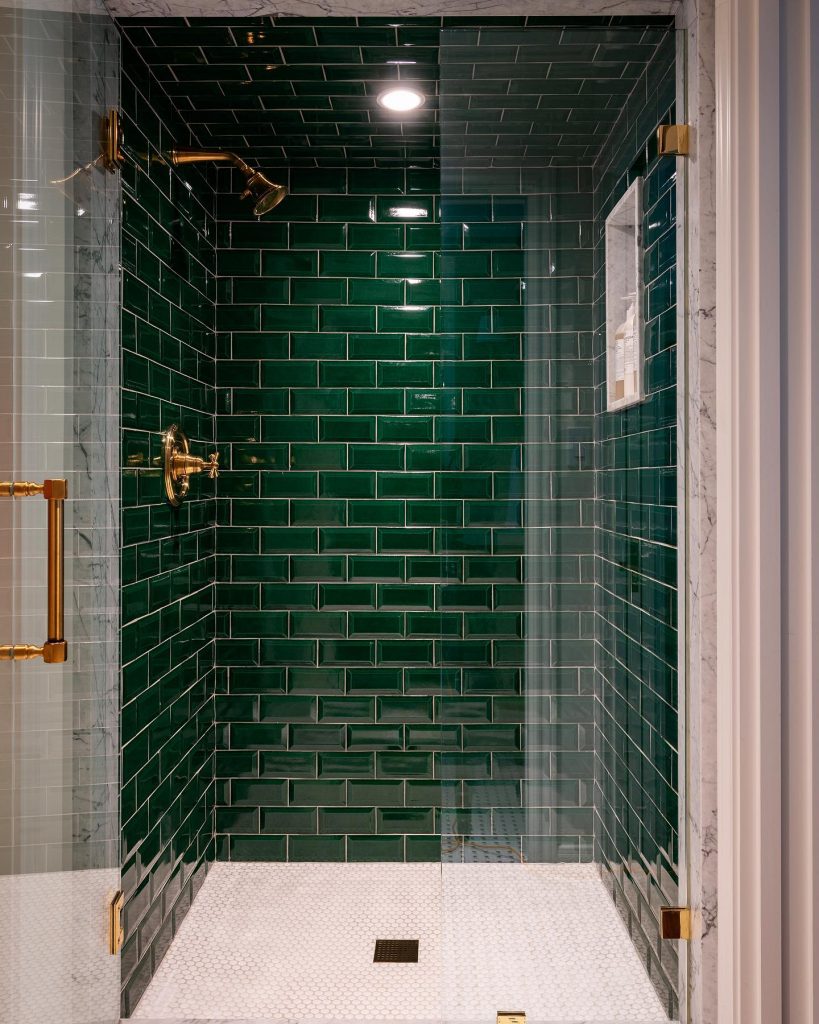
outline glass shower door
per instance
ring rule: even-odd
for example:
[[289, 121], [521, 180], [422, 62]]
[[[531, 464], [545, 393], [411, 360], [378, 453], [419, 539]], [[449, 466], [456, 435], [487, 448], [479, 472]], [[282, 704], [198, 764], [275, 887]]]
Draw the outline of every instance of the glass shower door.
[[118, 51], [110, 19], [89, 2], [46, 11], [27, 3], [0, 6], [0, 122], [4, 144], [0, 153], [0, 673], [0, 1022], [112, 1022], [119, 1017], [119, 957], [109, 952], [109, 904], [119, 887], [118, 798], [117, 504], [118, 426], [118, 191], [116, 179], [98, 161], [101, 117], [116, 101]]
[[[463, 560], [459, 579], [443, 597], [448, 627], [462, 629], [444, 665], [458, 667], [459, 679], [438, 699], [441, 727], [443, 1018], [449, 1021], [490, 1020], [499, 1011], [525, 1011], [529, 1020], [677, 1020], [679, 983], [678, 944], [660, 938], [660, 907], [680, 903], [679, 821], [682, 817], [680, 734], [684, 717], [679, 683], [677, 602], [676, 159], [657, 155], [656, 126], [675, 120], [675, 36], [673, 24], [545, 18], [534, 25], [442, 29], [440, 50], [441, 200], [441, 327], [454, 355], [440, 375], [455, 416], [440, 420], [440, 439], [457, 448], [461, 477], [440, 485], [462, 501], [457, 529], [441, 530], [441, 552]], [[629, 407], [610, 411], [606, 401], [605, 218], [635, 178], [643, 178], [642, 250], [645, 396]]]

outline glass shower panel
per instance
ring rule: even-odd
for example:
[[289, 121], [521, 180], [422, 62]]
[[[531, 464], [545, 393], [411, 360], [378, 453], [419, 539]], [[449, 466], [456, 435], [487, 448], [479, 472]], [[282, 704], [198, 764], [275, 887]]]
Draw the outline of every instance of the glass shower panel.
[[[117, 103], [118, 47], [112, 23], [100, 6], [80, 1], [39, 8], [28, 3], [0, 5], [0, 120], [4, 142], [0, 159], [0, 476], [2, 582], [0, 600], [0, 836], [0, 1020], [5, 1024], [48, 1021], [109, 1022], [119, 1019], [119, 959], [108, 950], [108, 904], [119, 887], [118, 798], [118, 322], [118, 183], [98, 161], [101, 118]], [[47, 538], [47, 500], [21, 483], [65, 480], [63, 590], [55, 571], [59, 522]], [[63, 597], [66, 660], [18, 659], [22, 645], [41, 646], [47, 637], [54, 639]], [[55, 601], [47, 632], [46, 607]]]
[[[460, 500], [436, 550], [461, 561], [461, 577], [441, 595], [442, 635], [457, 635], [443, 661], [441, 694], [443, 1018], [478, 1021], [499, 1010], [526, 1010], [530, 1020], [611, 1020], [627, 1006], [634, 1019], [661, 1020], [677, 1014], [677, 949], [659, 939], [659, 907], [676, 901], [680, 701], [677, 693], [676, 378], [673, 365], [676, 323], [675, 161], [656, 154], [656, 128], [675, 114], [675, 39], [671, 23], [549, 18], [534, 26], [443, 28], [440, 49], [441, 196], [440, 328], [450, 360], [442, 364], [439, 439], [456, 450], [459, 479], [442, 480], [440, 494]], [[626, 411], [605, 412], [604, 216], [637, 175], [644, 177], [646, 400]], [[510, 967], [521, 934], [537, 936], [539, 976]], [[461, 950], [481, 968], [464, 972]]]

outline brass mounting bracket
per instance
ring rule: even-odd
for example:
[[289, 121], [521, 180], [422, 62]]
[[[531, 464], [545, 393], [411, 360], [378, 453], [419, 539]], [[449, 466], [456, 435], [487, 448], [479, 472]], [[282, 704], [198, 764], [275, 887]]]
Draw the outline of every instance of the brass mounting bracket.
[[669, 124], [659, 126], [657, 132], [658, 154], [662, 156], [667, 155], [688, 155], [690, 151], [690, 133], [688, 124]]
[[114, 173], [119, 170], [119, 165], [125, 160], [121, 150], [121, 131], [119, 111], [115, 108], [111, 108], [101, 120], [100, 131], [100, 156], [103, 167], [108, 171]]
[[190, 442], [184, 431], [174, 423], [163, 434], [163, 447], [164, 483], [166, 498], [173, 507], [179, 507], [189, 492], [191, 475], [205, 471], [210, 479], [216, 479], [219, 471], [219, 453], [211, 453], [207, 460], [190, 454]]
[[691, 911], [686, 907], [661, 907], [661, 938], [688, 941], [692, 936]]
[[120, 952], [124, 939], [124, 931], [122, 918], [124, 905], [124, 894], [121, 890], [116, 892], [109, 903], [108, 912], [108, 944], [109, 954], [114, 955]]

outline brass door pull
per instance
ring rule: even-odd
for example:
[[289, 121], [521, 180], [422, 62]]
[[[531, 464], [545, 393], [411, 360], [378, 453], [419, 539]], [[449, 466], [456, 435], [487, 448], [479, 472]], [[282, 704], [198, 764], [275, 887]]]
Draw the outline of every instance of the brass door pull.
[[187, 495], [190, 487], [190, 476], [197, 473], [205, 472], [210, 479], [216, 479], [219, 471], [219, 453], [213, 453], [206, 459], [191, 455], [189, 439], [183, 430], [175, 424], [165, 430], [163, 447], [164, 479], [166, 498], [172, 506], [178, 507]]
[[0, 481], [0, 497], [18, 498], [41, 495], [48, 501], [47, 524], [47, 638], [42, 646], [27, 644], [10, 644], [0, 645], [0, 660], [13, 661], [34, 659], [40, 657], [47, 663], [61, 663], [67, 661], [67, 645], [64, 634], [64, 506], [67, 495], [67, 481], [63, 479], [46, 479], [40, 484], [27, 481]]

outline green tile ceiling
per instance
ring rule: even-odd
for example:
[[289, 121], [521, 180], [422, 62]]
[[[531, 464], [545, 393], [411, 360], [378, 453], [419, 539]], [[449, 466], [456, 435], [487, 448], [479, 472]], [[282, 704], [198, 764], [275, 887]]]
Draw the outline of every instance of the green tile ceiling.
[[[671, 26], [668, 18], [346, 18], [261, 17], [250, 19], [121, 18], [121, 28], [150, 66], [201, 146], [237, 150], [264, 166], [369, 166], [458, 164], [464, 166], [546, 166], [563, 163], [593, 164], [628, 94]], [[422, 110], [401, 116], [384, 111], [375, 103], [377, 94], [393, 81], [412, 84], [428, 98]]]

